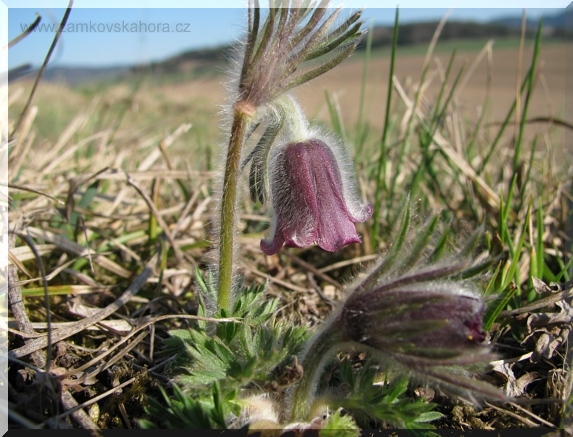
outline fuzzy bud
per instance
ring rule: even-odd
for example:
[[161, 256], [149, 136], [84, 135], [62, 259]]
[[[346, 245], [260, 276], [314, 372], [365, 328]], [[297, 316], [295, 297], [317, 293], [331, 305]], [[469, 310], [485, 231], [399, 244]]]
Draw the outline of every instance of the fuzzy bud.
[[459, 364], [474, 360], [475, 356], [487, 351], [482, 345], [486, 337], [482, 327], [482, 319], [485, 306], [478, 295], [454, 282], [443, 281], [433, 284], [424, 283], [421, 288], [413, 284], [403, 287], [378, 287], [349, 297], [342, 310], [340, 320], [346, 336], [355, 342], [380, 350], [401, 362], [414, 366]]

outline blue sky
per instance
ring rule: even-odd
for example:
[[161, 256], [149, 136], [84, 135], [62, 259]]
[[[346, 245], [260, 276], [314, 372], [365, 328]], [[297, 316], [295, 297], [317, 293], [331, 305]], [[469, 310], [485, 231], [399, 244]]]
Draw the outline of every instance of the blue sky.
[[[231, 42], [239, 38], [244, 27], [245, 17], [245, 8], [181, 8], [164, 6], [181, 6], [175, 2], [161, 2], [162, 8], [117, 8], [117, 4], [129, 6], [130, 1], [114, 2], [112, 8], [84, 8], [105, 2], [94, 3], [90, 0], [76, 0], [68, 22], [68, 31], [63, 34], [58, 47], [52, 57], [51, 65], [101, 66], [129, 65], [162, 60], [192, 48], [212, 47]], [[15, 37], [40, 14], [43, 25], [57, 28], [65, 9], [40, 7], [47, 3], [56, 6], [65, 6], [67, 2], [57, 1], [40, 3], [34, 0], [17, 2], [4, 0], [4, 4], [20, 6], [8, 9], [8, 41]], [[517, 6], [536, 6], [543, 2], [538, 1], [504, 2], [504, 6], [516, 6], [512, 8], [475, 8], [476, 4], [495, 4], [493, 0], [449, 2], [438, 0], [432, 3], [437, 6], [458, 6], [451, 11], [450, 19], [484, 21], [507, 16], [520, 17], [523, 9]], [[9, 50], [9, 67], [13, 68], [26, 63], [40, 65], [53, 39], [54, 31], [44, 27], [41, 31], [35, 32]], [[442, 18], [448, 8], [417, 8], [413, 0], [400, 2], [400, 22], [404, 23]], [[395, 8], [365, 8], [364, 16], [366, 23], [390, 24], [394, 21]], [[558, 13], [561, 0], [545, 0], [543, 4], [551, 8], [527, 8], [527, 16], [531, 18]], [[220, 0], [209, 5], [241, 5], [247, 1]], [[347, 0], [344, 5], [359, 7], [368, 4], [368, 0]], [[152, 6], [158, 2], [140, 0], [137, 4]], [[27, 8], [19, 8], [23, 5], [32, 6]]]

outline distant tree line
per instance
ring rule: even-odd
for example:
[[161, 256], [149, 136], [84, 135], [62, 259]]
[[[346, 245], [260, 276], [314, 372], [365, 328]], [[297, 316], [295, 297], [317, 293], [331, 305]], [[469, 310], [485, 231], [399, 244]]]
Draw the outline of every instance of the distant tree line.
[[[439, 39], [443, 41], [457, 39], [474, 39], [520, 37], [521, 33], [520, 27], [516, 26], [509, 26], [503, 23], [489, 23], [487, 24], [467, 21], [446, 22]], [[428, 43], [431, 39], [439, 23], [437, 22], [421, 22], [400, 25], [397, 44], [400, 46]], [[372, 42], [372, 48], [378, 48], [388, 46], [392, 43], [393, 27], [379, 26], [373, 29]], [[557, 28], [549, 27], [545, 27], [544, 32], [545, 36], [567, 39], [573, 39], [573, 29], [562, 27]], [[536, 26], [528, 25], [526, 29], [526, 37], [534, 37], [536, 30]], [[361, 46], [365, 46], [365, 41], [363, 41]]]

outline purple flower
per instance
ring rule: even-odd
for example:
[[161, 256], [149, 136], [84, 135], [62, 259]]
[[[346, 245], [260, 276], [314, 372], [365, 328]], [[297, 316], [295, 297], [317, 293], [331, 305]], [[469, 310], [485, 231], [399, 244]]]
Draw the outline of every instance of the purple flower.
[[488, 352], [482, 344], [487, 336], [482, 327], [482, 321], [485, 305], [478, 295], [453, 283], [439, 282], [435, 283], [410, 284], [405, 286], [380, 286], [366, 292], [351, 295], [344, 305], [340, 321], [346, 336], [356, 342], [383, 352], [403, 364], [416, 368], [422, 368], [426, 366], [468, 364], [475, 362], [477, 357]]
[[355, 194], [355, 188], [350, 170], [341, 158], [337, 157], [326, 143], [318, 139], [313, 139], [302, 142], [291, 143], [279, 148], [271, 160], [271, 195], [274, 213], [271, 229], [271, 238], [261, 240], [261, 250], [268, 255], [276, 254], [284, 244], [290, 247], [303, 247], [316, 244], [326, 251], [333, 252], [348, 244], [361, 242], [353, 223], [366, 221], [372, 214], [372, 207], [361, 203]]

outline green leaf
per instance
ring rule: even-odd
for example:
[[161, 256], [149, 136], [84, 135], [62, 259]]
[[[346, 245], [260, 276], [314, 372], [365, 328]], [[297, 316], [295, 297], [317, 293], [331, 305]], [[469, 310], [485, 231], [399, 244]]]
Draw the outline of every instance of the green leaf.
[[139, 420], [140, 426], [148, 429], [151, 428], [199, 429], [210, 429], [215, 427], [216, 423], [212, 418], [213, 414], [208, 405], [209, 401], [208, 399], [202, 402], [201, 398], [193, 398], [183, 393], [177, 386], [172, 386], [173, 394], [169, 395], [165, 389], [160, 388], [163, 399], [163, 403], [153, 398], [148, 398], [149, 404], [145, 409], [147, 414], [154, 419], [154, 422], [147, 420]]
[[[270, 373], [288, 358], [299, 353], [308, 334], [307, 328], [303, 326], [293, 326], [285, 322], [277, 322], [275, 318], [278, 299], [267, 299], [260, 286], [243, 288], [239, 293], [232, 311], [221, 311], [221, 315], [242, 316], [242, 323], [219, 322], [213, 331], [213, 324], [195, 323], [193, 328], [174, 330], [169, 333], [170, 337], [165, 340], [165, 352], [177, 356], [174, 363], [175, 379], [185, 393], [203, 392], [208, 385], [217, 384], [221, 392], [238, 391], [249, 384], [254, 383], [259, 386], [267, 382]], [[203, 312], [200, 304], [199, 313]]]
[[399, 376], [393, 379], [389, 385], [389, 391], [386, 397], [386, 401], [392, 403], [396, 401], [399, 397], [406, 392], [408, 385], [408, 378], [405, 376]]
[[[414, 401], [404, 396], [407, 390], [409, 382], [407, 376], [397, 375], [391, 378], [387, 374], [377, 383], [377, 368], [372, 360], [368, 360], [361, 368], [355, 371], [346, 359], [340, 364], [339, 374], [341, 380], [337, 387], [345, 387], [347, 391], [340, 392], [340, 388], [327, 391], [326, 402], [331, 408], [342, 408], [350, 414], [359, 427], [364, 428], [378, 427], [380, 423], [386, 423], [389, 427], [396, 428], [416, 429], [431, 428], [428, 422], [439, 418], [442, 414], [432, 411], [436, 405], [422, 401]], [[355, 385], [351, 382], [355, 380]]]
[[418, 423], [425, 423], [440, 419], [441, 418], [445, 416], [442, 413], [433, 411], [431, 411], [420, 414], [414, 421]]
[[350, 437], [356, 437], [360, 435], [360, 429], [354, 420], [350, 415], [342, 415], [340, 409], [328, 416], [319, 435], [333, 436]]

